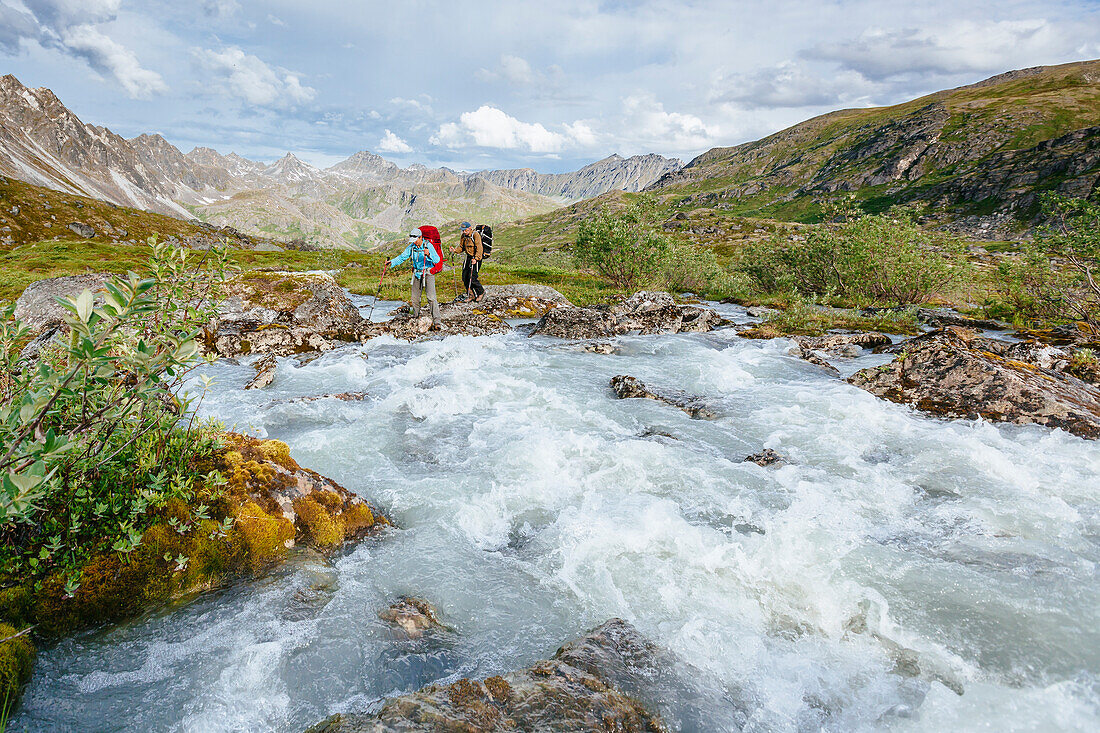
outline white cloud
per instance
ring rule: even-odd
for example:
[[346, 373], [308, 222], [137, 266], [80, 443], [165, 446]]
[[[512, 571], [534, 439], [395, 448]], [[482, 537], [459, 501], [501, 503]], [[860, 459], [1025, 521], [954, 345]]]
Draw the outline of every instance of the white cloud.
[[202, 0], [201, 5], [204, 13], [209, 16], [219, 18], [225, 18], [235, 15], [240, 9], [240, 4], [235, 0]]
[[0, 20], [8, 27], [0, 31], [0, 47], [10, 51], [18, 48], [19, 41], [11, 38], [12, 33], [24, 33], [23, 37], [83, 60], [95, 71], [114, 77], [131, 98], [145, 98], [168, 89], [159, 73], [143, 67], [134, 53], [102, 32], [97, 26], [115, 20], [119, 12], [121, 0], [23, 0], [22, 6], [33, 15], [33, 23], [27, 14], [13, 9], [6, 4], [0, 5]]
[[571, 141], [568, 135], [551, 131], [541, 124], [523, 122], [492, 106], [483, 105], [475, 111], [462, 113], [458, 123], [452, 122], [444, 123], [430, 140], [432, 144], [452, 148], [467, 147], [471, 145], [488, 148], [524, 150], [535, 153], [558, 152]]
[[154, 93], [166, 91], [167, 87], [160, 74], [142, 67], [135, 54], [90, 25], [86, 24], [70, 27], [61, 32], [61, 37], [67, 47], [72, 53], [85, 59], [93, 68], [107, 71], [114, 76], [132, 98], [148, 98]]
[[838, 43], [818, 44], [803, 53], [807, 58], [837, 62], [844, 68], [853, 70], [872, 80], [880, 81], [903, 75], [912, 76], [932, 74], [949, 75], [971, 72], [1006, 71], [1011, 59], [1032, 57], [1064, 48], [1069, 40], [1063, 30], [1043, 18], [986, 22], [960, 21], [924, 28], [918, 27], [888, 29], [871, 27], [857, 37]]
[[843, 70], [823, 76], [809, 69], [802, 63], [786, 61], [774, 66], [750, 72], [718, 77], [709, 96], [710, 102], [732, 102], [749, 109], [801, 107], [847, 104], [866, 99], [873, 86], [858, 72]]
[[525, 86], [533, 84], [537, 81], [538, 77], [528, 61], [521, 57], [505, 54], [500, 57], [500, 63], [498, 68], [494, 70], [482, 68], [476, 74], [478, 78], [484, 81], [490, 81], [503, 80], [511, 85], [520, 86]]
[[231, 46], [219, 51], [208, 49], [195, 49], [193, 52], [199, 64], [211, 77], [214, 88], [226, 95], [242, 99], [253, 106], [277, 108], [292, 108], [314, 99], [317, 90], [302, 85], [298, 75], [283, 69], [274, 68], [255, 55], [248, 54], [238, 47]]
[[287, 23], [280, 18], [272, 14], [268, 14], [267, 18], [268, 22], [274, 25], [281, 27], [286, 27]]
[[427, 95], [421, 95], [421, 99], [394, 97], [389, 100], [389, 103], [394, 106], [411, 108], [411, 109], [431, 115], [433, 112], [431, 104], [432, 98]]
[[395, 134], [387, 128], [383, 137], [379, 142], [377, 148], [379, 152], [405, 154], [413, 152], [412, 148], [406, 141]]
[[713, 145], [720, 134], [719, 128], [715, 125], [708, 125], [699, 117], [691, 114], [666, 111], [662, 103], [650, 92], [628, 96], [622, 99], [623, 120], [618, 133], [619, 137], [643, 148], [655, 150], [660, 149], [676, 152], [700, 150]]

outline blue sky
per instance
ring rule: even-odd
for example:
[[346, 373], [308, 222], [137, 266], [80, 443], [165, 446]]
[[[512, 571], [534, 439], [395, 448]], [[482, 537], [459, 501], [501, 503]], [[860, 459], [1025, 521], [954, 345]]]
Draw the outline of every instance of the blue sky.
[[545, 172], [569, 170], [612, 153], [656, 152], [687, 159], [711, 147], [748, 141], [834, 108], [893, 103], [1016, 68], [1100, 57], [1100, 1], [1016, 0], [965, 2], [954, 0], [763, 2], [596, 0], [468, 2], [313, 0], [0, 0], [0, 72], [13, 73], [27, 86], [48, 86], [83, 119], [127, 136], [156, 131], [185, 151], [199, 144], [269, 162], [289, 150], [322, 167], [365, 148], [403, 164], [416, 162], [465, 169], [529, 166]]

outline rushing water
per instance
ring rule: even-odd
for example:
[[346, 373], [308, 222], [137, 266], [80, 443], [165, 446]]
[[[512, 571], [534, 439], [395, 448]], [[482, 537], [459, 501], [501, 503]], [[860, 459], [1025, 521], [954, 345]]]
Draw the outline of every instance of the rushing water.
[[[406, 343], [385, 338], [339, 349], [306, 364], [283, 358], [270, 389], [243, 392], [250, 366], [221, 363], [207, 371], [219, 380], [199, 411], [244, 431], [289, 442], [295, 458], [381, 505], [398, 527], [332, 561], [300, 554], [276, 574], [99, 632], [71, 638], [43, 652], [12, 730], [149, 731], [297, 731], [333, 712], [368, 710], [386, 696], [463, 676], [484, 676], [524, 667], [611, 616], [623, 617], [695, 667], [694, 688], [660, 705], [671, 727], [699, 731], [890, 730], [1095, 730], [1100, 728], [1100, 445], [1049, 429], [935, 420], [873, 397], [786, 353], [789, 341], [747, 341], [720, 330], [710, 334], [621, 338], [615, 355], [590, 354], [567, 342], [513, 335]], [[418, 644], [402, 640], [376, 614], [403, 593], [425, 597], [455, 631], [445, 643]], [[657, 387], [702, 395], [721, 418], [704, 422], [657, 401], [614, 399], [607, 380], [624, 372]], [[766, 446], [795, 461], [769, 470], [741, 460]], [[366, 390], [366, 401], [287, 401], [292, 397]], [[839, 365], [848, 372], [885, 360], [868, 356]]]

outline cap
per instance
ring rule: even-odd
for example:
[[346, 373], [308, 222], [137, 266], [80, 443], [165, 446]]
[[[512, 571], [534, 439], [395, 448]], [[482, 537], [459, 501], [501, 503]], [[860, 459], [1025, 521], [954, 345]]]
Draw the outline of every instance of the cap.
[[410, 231], [408, 235], [410, 239], [416, 239], [422, 237], [421, 229], [417, 228]]
[[460, 229], [464, 230], [471, 227], [471, 223], [467, 221], [463, 221], [460, 226]]

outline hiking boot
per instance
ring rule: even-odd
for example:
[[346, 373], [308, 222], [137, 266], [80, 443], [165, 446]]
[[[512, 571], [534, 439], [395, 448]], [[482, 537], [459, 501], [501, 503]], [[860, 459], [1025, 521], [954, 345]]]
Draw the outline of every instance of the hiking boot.
[[483, 301], [485, 297], [485, 293], [484, 292], [474, 298], [473, 302], [477, 303]]
[[466, 294], [460, 294], [456, 296], [453, 302], [457, 303], [461, 303], [465, 302], [469, 299]]

